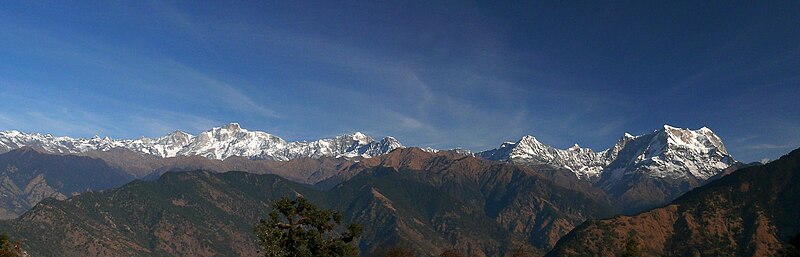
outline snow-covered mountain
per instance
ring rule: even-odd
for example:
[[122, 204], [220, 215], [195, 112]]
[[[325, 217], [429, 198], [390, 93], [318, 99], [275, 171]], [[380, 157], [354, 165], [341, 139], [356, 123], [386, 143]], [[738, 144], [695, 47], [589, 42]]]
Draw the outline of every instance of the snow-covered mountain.
[[604, 152], [597, 153], [588, 148], [582, 148], [576, 144], [574, 146], [564, 150], [560, 149], [541, 143], [533, 136], [528, 135], [523, 137], [518, 142], [504, 142], [499, 148], [479, 153], [477, 155], [490, 160], [505, 161], [527, 164], [547, 164], [568, 169], [575, 173], [579, 178], [593, 178], [599, 176], [602, 170], [608, 163], [604, 156]]
[[688, 177], [692, 177], [702, 180], [709, 179], [722, 170], [736, 163], [732, 156], [728, 153], [721, 139], [712, 131], [705, 127], [695, 130], [678, 128], [665, 125], [663, 128], [649, 134], [631, 138], [627, 141], [604, 172], [610, 172], [610, 176], [615, 177], [636, 173], [646, 174], [651, 177], [676, 179]]
[[531, 136], [525, 136], [517, 142], [505, 142], [499, 148], [478, 153], [479, 156], [492, 160], [529, 164], [547, 164], [568, 169], [583, 179], [596, 179], [606, 172], [615, 177], [636, 173], [641, 173], [653, 178], [680, 178], [690, 176], [703, 180], [708, 179], [736, 162], [729, 154], [720, 138], [709, 129], [705, 127], [696, 130], [684, 129], [665, 125], [661, 128], [647, 135], [635, 136], [625, 133], [615, 145], [608, 149], [598, 152], [576, 145], [567, 149], [558, 149], [540, 142]]
[[[499, 148], [474, 154], [487, 159], [526, 164], [546, 164], [568, 169], [581, 179], [594, 180], [602, 176], [619, 177], [631, 174], [643, 174], [656, 178], [675, 178], [690, 177], [706, 180], [736, 162], [728, 153], [721, 139], [709, 129], [704, 127], [697, 130], [683, 129], [666, 125], [652, 133], [636, 136], [625, 133], [614, 146], [598, 152], [575, 145], [567, 149], [559, 149], [542, 143], [532, 136], [525, 136], [516, 142], [504, 142]], [[289, 160], [304, 157], [374, 157], [405, 146], [392, 137], [376, 140], [359, 132], [315, 141], [288, 142], [279, 137], [260, 131], [249, 131], [240, 127], [236, 122], [211, 129], [194, 136], [179, 130], [159, 138], [143, 138], [128, 140], [116, 140], [105, 137], [82, 138], [56, 137], [51, 135], [34, 133], [30, 134], [14, 131], [0, 131], [0, 153], [26, 146], [38, 148], [51, 153], [80, 153], [92, 151], [106, 151], [116, 148], [125, 148], [140, 153], [153, 155], [165, 158], [179, 156], [201, 156], [213, 159], [225, 159], [236, 155], [254, 159]], [[464, 155], [473, 155], [465, 150]], [[435, 152], [439, 150], [427, 149]]]
[[158, 156], [163, 158], [179, 156], [201, 156], [213, 159], [224, 159], [234, 156], [239, 156], [257, 159], [268, 159], [285, 161], [302, 157], [371, 157], [387, 153], [395, 149], [404, 147], [400, 142], [390, 136], [377, 141], [370, 137], [359, 132], [347, 135], [313, 141], [288, 142], [276, 136], [260, 131], [249, 131], [240, 127], [236, 122], [224, 126], [214, 128], [194, 136], [181, 131], [177, 131], [158, 138], [142, 138], [130, 140], [115, 140], [108, 138], [93, 137], [89, 139], [83, 138], [57, 137], [47, 134], [41, 134], [35, 133], [29, 134], [16, 131], [6, 131], [0, 132], [0, 153], [27, 146], [44, 150], [48, 152], [64, 154], [71, 153], [80, 153], [92, 151], [106, 151], [116, 148], [126, 148], [136, 152]]

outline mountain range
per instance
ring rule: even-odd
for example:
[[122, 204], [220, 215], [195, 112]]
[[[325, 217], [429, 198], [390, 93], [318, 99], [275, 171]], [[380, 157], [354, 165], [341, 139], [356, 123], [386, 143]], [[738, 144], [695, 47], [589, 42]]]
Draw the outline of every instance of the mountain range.
[[265, 214], [274, 199], [302, 196], [324, 207], [344, 211], [346, 222], [365, 225], [360, 247], [364, 256], [377, 256], [389, 247], [405, 247], [420, 256], [435, 255], [449, 249], [455, 249], [468, 256], [507, 256], [522, 249], [528, 256], [584, 256], [589, 255], [616, 256], [623, 251], [626, 240], [636, 240], [646, 255], [711, 255], [756, 256], [773, 255], [782, 247], [787, 237], [800, 232], [800, 226], [795, 219], [800, 212], [791, 204], [799, 199], [797, 174], [800, 170], [800, 149], [772, 163], [740, 169], [690, 192], [666, 206], [631, 216], [613, 216], [616, 212], [612, 199], [600, 189], [590, 186], [570, 173], [563, 173], [547, 165], [533, 166], [491, 161], [448, 151], [434, 153], [415, 148], [405, 148], [377, 157], [363, 159], [347, 167], [355, 175], [332, 186], [317, 188], [289, 181], [279, 176], [235, 171], [222, 173], [203, 171], [169, 172], [152, 181], [135, 181], [115, 189], [85, 192], [64, 200], [47, 198], [17, 219], [0, 222], [0, 229], [19, 239], [30, 254], [37, 256], [187, 256], [254, 255], [256, 249], [251, 231], [253, 223]]
[[[220, 172], [238, 170], [261, 174], [276, 174], [296, 182], [311, 184], [322, 182], [334, 184], [354, 176], [345, 168], [361, 159], [379, 156], [405, 147], [393, 137], [386, 137], [378, 141], [360, 132], [314, 141], [289, 142], [268, 133], [243, 129], [235, 122], [224, 126], [212, 128], [195, 136], [179, 131], [157, 138], [143, 138], [132, 140], [118, 140], [96, 137], [88, 139], [82, 138], [58, 137], [47, 134], [29, 134], [16, 131], [0, 131], [0, 152], [25, 147], [33, 148], [45, 153], [86, 156], [103, 160], [109, 165], [136, 178], [155, 179], [166, 171], [203, 169]], [[576, 145], [567, 149], [558, 149], [540, 142], [535, 137], [528, 135], [515, 142], [505, 142], [496, 149], [475, 153], [458, 149], [449, 151], [465, 156], [473, 155], [494, 161], [506, 162], [538, 168], [546, 166], [554, 172], [572, 175], [580, 181], [570, 183], [584, 183], [604, 190], [625, 213], [633, 213], [668, 202], [683, 193], [742, 166], [728, 154], [721, 139], [709, 129], [704, 127], [697, 130], [683, 129], [666, 125], [648, 134], [636, 136], [625, 133], [615, 145], [599, 152]], [[440, 150], [425, 148], [429, 152], [439, 152]]]
[[614, 146], [602, 151], [596, 152], [588, 148], [582, 148], [576, 145], [567, 149], [559, 149], [539, 142], [535, 137], [528, 135], [515, 142], [505, 142], [498, 148], [476, 154], [490, 160], [516, 163], [524, 165], [548, 165], [569, 170], [579, 178], [601, 188], [615, 198], [620, 206], [626, 206], [625, 212], [634, 212], [668, 202], [683, 193], [706, 182], [730, 168], [734, 169], [741, 166], [727, 151], [721, 139], [712, 131], [705, 127], [696, 130], [684, 129], [666, 125], [648, 134], [637, 136], [625, 133]]
[[17, 219], [0, 223], [0, 229], [19, 239], [33, 256], [151, 256], [156, 255], [189, 256], [209, 256], [254, 255], [256, 249], [251, 231], [253, 223], [265, 215], [272, 201], [280, 197], [301, 195], [322, 206], [344, 211], [346, 221], [365, 225], [360, 247], [363, 253], [371, 257], [392, 246], [404, 246], [426, 256], [456, 247], [473, 256], [501, 256], [519, 247], [540, 256], [561, 237], [586, 219], [608, 217], [614, 213], [609, 200], [598, 191], [590, 188], [570, 188], [567, 183], [556, 183], [532, 168], [511, 164], [504, 164], [450, 152], [430, 153], [417, 148], [405, 148], [354, 164], [352, 168], [361, 171], [350, 179], [326, 189], [316, 189], [275, 176], [238, 172], [217, 173], [204, 171], [170, 172], [153, 181], [135, 181], [116, 189], [99, 192], [88, 192], [65, 200], [47, 199]]
[[656, 178], [685, 178], [690, 177], [704, 180], [713, 177], [719, 171], [732, 165], [736, 162], [728, 153], [721, 139], [712, 131], [705, 127], [695, 130], [685, 129], [664, 125], [662, 128], [648, 134], [637, 136], [625, 133], [614, 146], [600, 152], [596, 152], [588, 148], [582, 148], [578, 145], [562, 150], [539, 142], [535, 137], [528, 135], [515, 142], [505, 142], [498, 148], [478, 153], [477, 155], [491, 160], [523, 163], [547, 164], [569, 169], [580, 178], [588, 180], [596, 180], [606, 177], [617, 178], [633, 174], [642, 174]]
[[[343, 211], [346, 221], [366, 226], [359, 246], [365, 256], [379, 255], [389, 247], [404, 247], [421, 256], [435, 255], [451, 248], [469, 256], [506, 256], [520, 249], [530, 255], [617, 255], [628, 239], [639, 242], [646, 253], [656, 255], [773, 255], [782, 246], [786, 236], [798, 232], [791, 218], [796, 210], [782, 207], [797, 197], [794, 192], [797, 151], [773, 163], [751, 167], [735, 161], [728, 153], [721, 139], [708, 128], [693, 130], [665, 126], [647, 134], [636, 136], [626, 133], [615, 144], [602, 152], [576, 146], [560, 150], [528, 136], [484, 152], [406, 147], [389, 136], [378, 142], [360, 133], [309, 142], [289, 142], [267, 133], [242, 129], [235, 123], [201, 132], [197, 137], [179, 131], [157, 139], [115, 140], [106, 138], [78, 139], [8, 131], [0, 133], [0, 162], [2, 186], [0, 230], [13, 235], [34, 256], [186, 256], [253, 255], [256, 249], [250, 229], [277, 198], [303, 196], [324, 207]], [[720, 243], [729, 244], [733, 248], [707, 250]], [[687, 238], [691, 247], [680, 246], [680, 240]], [[719, 228], [710, 234], [698, 228]]]
[[[562, 150], [542, 143], [529, 134], [518, 141], [504, 143], [498, 148], [475, 154], [490, 160], [532, 164], [545, 164], [568, 169], [580, 178], [592, 181], [607, 177], [618, 178], [633, 174], [644, 174], [650, 177], [663, 178], [693, 178], [705, 180], [737, 162], [728, 154], [722, 140], [706, 126], [697, 130], [682, 129], [665, 125], [660, 129], [646, 135], [636, 136], [625, 133], [614, 146], [599, 152], [576, 145]], [[224, 126], [212, 128], [195, 136], [178, 130], [162, 137], [118, 140], [96, 136], [91, 138], [56, 137], [48, 134], [24, 133], [12, 130], [0, 132], [0, 153], [23, 147], [33, 147], [49, 153], [66, 154], [83, 154], [91, 152], [104, 152], [120, 148], [161, 158], [185, 156], [200, 156], [211, 159], [224, 160], [231, 157], [284, 161], [306, 157], [314, 158], [327, 157], [374, 157], [404, 146], [393, 137], [386, 137], [378, 141], [360, 132], [314, 141], [289, 142], [266, 132], [245, 130], [237, 123], [231, 123]], [[426, 151], [439, 151], [427, 147]], [[467, 151], [463, 154], [472, 154]]]
[[29, 134], [16, 131], [0, 131], [0, 153], [27, 146], [41, 149], [49, 153], [72, 154], [100, 151], [107, 151], [117, 148], [123, 148], [138, 153], [151, 155], [163, 158], [183, 156], [201, 156], [206, 158], [223, 160], [234, 156], [283, 161], [304, 157], [370, 157], [379, 155], [404, 146], [400, 142], [390, 136], [377, 141], [361, 132], [308, 142], [304, 141], [288, 142], [279, 137], [260, 131], [249, 131], [240, 127], [239, 123], [231, 123], [221, 127], [215, 127], [196, 136], [180, 131], [176, 131], [158, 138], [146, 138], [118, 140], [96, 136], [88, 139], [84, 138], [58, 137], [47, 134]]

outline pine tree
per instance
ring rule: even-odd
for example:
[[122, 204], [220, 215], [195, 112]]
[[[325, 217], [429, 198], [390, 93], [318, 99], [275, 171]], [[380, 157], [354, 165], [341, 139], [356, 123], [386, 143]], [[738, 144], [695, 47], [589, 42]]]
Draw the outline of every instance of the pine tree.
[[267, 257], [281, 257], [285, 256], [298, 257], [319, 257], [360, 256], [356, 243], [361, 234], [361, 227], [355, 223], [347, 226], [346, 231], [341, 233], [337, 232], [344, 218], [340, 213], [330, 210], [322, 209], [315, 206], [305, 198], [299, 197], [295, 201], [285, 197], [273, 202], [273, 209], [269, 214], [269, 219], [259, 221], [255, 228], [261, 253]]

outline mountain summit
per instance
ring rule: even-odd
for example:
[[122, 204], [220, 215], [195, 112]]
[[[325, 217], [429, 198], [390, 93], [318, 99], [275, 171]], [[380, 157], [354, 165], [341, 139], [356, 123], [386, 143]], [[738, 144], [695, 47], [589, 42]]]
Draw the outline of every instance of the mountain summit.
[[648, 134], [637, 136], [625, 133], [614, 146], [598, 153], [588, 148], [582, 148], [577, 144], [567, 149], [559, 149], [542, 143], [530, 135], [526, 135], [516, 142], [507, 142], [495, 149], [478, 153], [478, 155], [487, 159], [525, 164], [545, 164], [568, 169], [581, 179], [596, 180], [610, 173], [614, 178], [633, 173], [642, 173], [652, 177], [665, 178], [679, 178], [689, 176], [705, 180], [715, 175], [736, 162], [729, 154], [721, 139], [712, 131], [705, 127], [695, 130], [685, 129], [664, 125], [662, 128]]
[[712, 131], [705, 127], [695, 130], [685, 129], [664, 125], [664, 127], [649, 134], [632, 138], [625, 136], [620, 141], [623, 145], [615, 157], [605, 170], [613, 176], [617, 177], [632, 173], [644, 173], [651, 177], [670, 178], [694, 177], [705, 180], [715, 175], [720, 171], [734, 164], [735, 160], [728, 153], [720, 138]]
[[580, 179], [604, 190], [617, 200], [626, 211], [636, 211], [668, 202], [681, 194], [710, 180], [738, 163], [728, 153], [721, 139], [712, 131], [705, 127], [695, 130], [665, 126], [648, 134], [637, 136], [625, 133], [614, 146], [599, 152], [576, 145], [567, 149], [560, 149], [541, 143], [532, 136], [524, 136], [519, 141], [503, 143], [499, 148], [479, 153], [477, 155], [491, 160], [528, 165], [546, 165], [569, 170]]
[[580, 148], [577, 144], [569, 149], [565, 150], [559, 149], [542, 143], [534, 137], [530, 135], [526, 135], [516, 142], [507, 142], [502, 144], [499, 148], [479, 153], [477, 155], [490, 160], [501, 161], [507, 161], [524, 164], [547, 164], [568, 169], [576, 174], [579, 178], [588, 179], [597, 178], [608, 163], [603, 156], [602, 152], [597, 153], [588, 148]]
[[57, 137], [47, 134], [41, 134], [35, 133], [29, 134], [16, 131], [6, 131], [0, 132], [0, 152], [5, 152], [27, 146], [41, 149], [46, 152], [62, 154], [83, 153], [93, 151], [108, 151], [115, 148], [124, 148], [139, 153], [153, 155], [163, 158], [182, 156], [201, 156], [211, 159], [224, 159], [235, 156], [239, 156], [254, 159], [264, 159], [284, 161], [304, 157], [370, 157], [379, 155], [404, 146], [394, 138], [387, 137], [377, 141], [361, 132], [308, 142], [304, 141], [296, 142], [288, 142], [281, 138], [265, 132], [257, 131], [249, 131], [243, 128], [237, 123], [232, 123], [205, 131], [196, 136], [181, 131], [177, 131], [158, 138], [142, 138], [131, 140], [115, 140], [108, 138], [94, 137], [90, 139], [81, 138]]

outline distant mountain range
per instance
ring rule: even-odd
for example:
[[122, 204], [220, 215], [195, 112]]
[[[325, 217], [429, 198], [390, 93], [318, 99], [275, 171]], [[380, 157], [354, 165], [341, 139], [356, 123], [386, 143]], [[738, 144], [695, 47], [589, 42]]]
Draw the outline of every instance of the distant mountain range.
[[41, 149], [50, 153], [69, 154], [84, 153], [94, 151], [108, 151], [115, 148], [123, 148], [139, 153], [152, 155], [163, 158], [183, 156], [197, 156], [222, 160], [236, 156], [254, 159], [263, 159], [283, 161], [305, 157], [371, 157], [387, 153], [394, 149], [404, 147], [393, 137], [386, 137], [379, 141], [359, 132], [310, 142], [288, 142], [276, 136], [261, 131], [249, 131], [240, 127], [239, 123], [232, 123], [211, 129], [194, 136], [181, 131], [176, 131], [162, 137], [119, 140], [95, 136], [89, 139], [81, 138], [57, 137], [47, 134], [29, 134], [16, 131], [0, 131], [0, 153], [27, 146]]
[[[689, 177], [706, 180], [736, 162], [728, 153], [721, 139], [708, 128], [693, 130], [677, 128], [666, 125], [650, 134], [634, 136], [627, 133], [614, 146], [599, 152], [576, 146], [562, 150], [539, 142], [535, 137], [528, 135], [516, 142], [504, 142], [499, 148], [481, 152], [476, 155], [490, 160], [551, 165], [568, 169], [581, 179], [596, 180], [603, 176], [620, 177], [636, 173], [641, 173], [651, 177], [666, 178], [684, 178]], [[366, 158], [385, 154], [395, 149], [405, 147], [393, 137], [386, 137], [378, 141], [360, 132], [314, 141], [288, 142], [269, 133], [242, 129], [238, 123], [231, 123], [221, 127], [216, 127], [194, 136], [181, 131], [176, 131], [162, 137], [119, 140], [97, 137], [88, 139], [82, 138], [58, 137], [47, 134], [29, 134], [16, 131], [0, 131], [0, 153], [27, 146], [58, 154], [74, 154], [123, 148], [138, 153], [152, 155], [162, 158], [185, 156], [197, 156], [222, 160], [235, 156], [248, 158], [284, 161], [306, 157], [359, 157]], [[426, 151], [439, 151], [433, 148]]]

